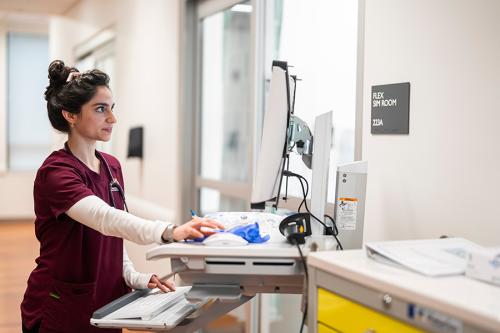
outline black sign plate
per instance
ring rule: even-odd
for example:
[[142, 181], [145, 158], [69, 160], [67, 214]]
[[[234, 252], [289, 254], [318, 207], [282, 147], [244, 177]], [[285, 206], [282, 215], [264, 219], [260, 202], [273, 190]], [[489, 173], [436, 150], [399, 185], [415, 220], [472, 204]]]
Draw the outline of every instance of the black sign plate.
[[384, 85], [372, 86], [371, 101], [371, 134], [409, 134], [409, 115], [410, 93], [410, 82], [400, 83]]

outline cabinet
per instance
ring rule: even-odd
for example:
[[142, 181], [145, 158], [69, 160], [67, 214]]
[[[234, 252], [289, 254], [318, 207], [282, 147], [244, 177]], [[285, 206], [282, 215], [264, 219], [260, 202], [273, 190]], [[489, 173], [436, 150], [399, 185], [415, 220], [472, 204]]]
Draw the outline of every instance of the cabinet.
[[438, 278], [427, 277], [404, 269], [380, 263], [371, 259], [361, 249], [347, 251], [328, 251], [309, 253], [307, 260], [308, 270], [308, 332], [375, 333], [418, 333], [422, 332], [443, 333], [500, 333], [500, 288], [462, 276], [450, 276]]
[[319, 288], [318, 293], [318, 303], [317, 307], [318, 311], [318, 330], [320, 333], [319, 325], [324, 324], [326, 328], [333, 332], [339, 331], [344, 332], [362, 333], [369, 332], [373, 333], [377, 332], [392, 333], [423, 333], [424, 331], [415, 328], [402, 322], [380, 313], [362, 305], [354, 302], [325, 289]]

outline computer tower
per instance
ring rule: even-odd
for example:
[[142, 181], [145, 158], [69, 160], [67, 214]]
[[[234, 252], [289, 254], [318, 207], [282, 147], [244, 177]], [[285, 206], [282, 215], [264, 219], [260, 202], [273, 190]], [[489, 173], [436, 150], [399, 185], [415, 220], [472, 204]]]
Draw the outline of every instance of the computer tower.
[[344, 249], [362, 249], [363, 237], [367, 176], [367, 161], [358, 161], [351, 163], [342, 165], [337, 168], [334, 216], [335, 222], [339, 232], [338, 237]]

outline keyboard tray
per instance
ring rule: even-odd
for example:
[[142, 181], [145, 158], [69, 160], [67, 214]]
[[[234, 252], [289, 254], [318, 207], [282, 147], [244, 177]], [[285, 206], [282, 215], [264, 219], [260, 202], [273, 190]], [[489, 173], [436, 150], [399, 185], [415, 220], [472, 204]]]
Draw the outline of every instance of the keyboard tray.
[[[118, 299], [95, 311], [91, 320], [92, 326], [107, 328], [120, 328], [125, 327], [130, 328], [153, 329], [158, 329], [167, 330], [175, 327], [188, 316], [204, 304], [206, 301], [191, 303], [184, 296], [192, 287], [178, 287], [174, 293], [163, 294], [166, 296], [172, 295], [174, 297], [168, 297], [168, 303], [158, 304], [158, 302], [152, 303], [153, 308], [148, 311], [143, 308], [148, 305], [147, 298], [157, 298], [158, 293], [150, 290], [139, 290], [128, 294]], [[138, 305], [138, 308], [133, 307], [134, 303]], [[140, 311], [133, 311], [134, 308]]]
[[[203, 327], [218, 317], [233, 310], [239, 306], [249, 301], [253, 296], [242, 295], [238, 298], [229, 300], [225, 298], [220, 299], [217, 295], [213, 295], [208, 291], [202, 293], [207, 296], [207, 298], [192, 300], [188, 300], [186, 296], [191, 287], [185, 287], [187, 291], [174, 304], [152, 318], [145, 320], [141, 318], [127, 319], [112, 319], [112, 313], [142, 297], [143, 297], [152, 291], [146, 290], [141, 290], [130, 293], [118, 299], [95, 311], [90, 321], [92, 325], [101, 328], [126, 328], [138, 330], [167, 331], [174, 333], [188, 333], [193, 332]], [[215, 298], [208, 297], [209, 294]]]

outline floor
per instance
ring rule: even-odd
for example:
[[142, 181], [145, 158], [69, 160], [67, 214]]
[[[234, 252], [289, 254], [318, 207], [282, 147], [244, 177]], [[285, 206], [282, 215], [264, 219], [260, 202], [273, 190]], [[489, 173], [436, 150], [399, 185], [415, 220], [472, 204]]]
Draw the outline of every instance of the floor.
[[0, 221], [0, 327], [0, 333], [21, 332], [21, 323], [19, 306], [21, 302], [26, 286], [26, 282], [29, 274], [35, 266], [34, 261], [38, 254], [39, 248], [38, 242], [34, 235], [34, 226], [32, 221]]
[[[39, 244], [34, 234], [34, 228], [33, 221], [0, 221], [0, 329], [0, 333], [21, 332], [21, 322], [19, 306], [21, 302], [26, 286], [26, 282], [29, 275], [35, 266], [35, 259], [38, 255], [39, 251]], [[133, 331], [124, 330], [124, 332], [132, 333]]]

